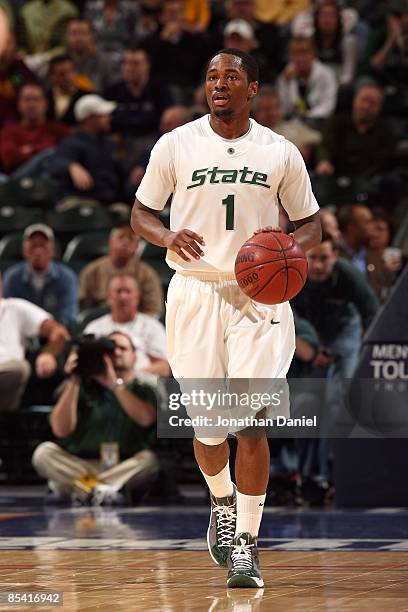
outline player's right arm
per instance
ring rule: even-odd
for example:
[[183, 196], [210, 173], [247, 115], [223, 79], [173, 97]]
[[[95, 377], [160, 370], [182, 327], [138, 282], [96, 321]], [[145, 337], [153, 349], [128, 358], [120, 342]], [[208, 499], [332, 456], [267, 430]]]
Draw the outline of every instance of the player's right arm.
[[193, 256], [196, 260], [205, 254], [199, 246], [205, 246], [203, 237], [188, 229], [183, 229], [176, 232], [167, 229], [159, 218], [160, 211], [144, 206], [136, 197], [132, 210], [131, 225], [134, 232], [153, 244], [164, 247], [174, 252], [187, 262], [191, 261], [188, 255]]
[[137, 191], [134, 205], [132, 210], [131, 225], [134, 232], [150, 242], [173, 251], [181, 258], [187, 262], [191, 261], [189, 256], [198, 259], [204, 254], [199, 245], [205, 246], [203, 237], [188, 229], [184, 228], [177, 231], [172, 231], [166, 228], [159, 217], [160, 213], [169, 197], [175, 190], [177, 174], [174, 162], [174, 136], [170, 133], [162, 136], [155, 145], [152, 151], [146, 171]]

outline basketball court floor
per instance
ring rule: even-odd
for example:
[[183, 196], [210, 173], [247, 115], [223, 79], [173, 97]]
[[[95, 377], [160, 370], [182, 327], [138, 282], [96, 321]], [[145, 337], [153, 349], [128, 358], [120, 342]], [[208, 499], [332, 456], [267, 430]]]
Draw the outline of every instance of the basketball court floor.
[[[100, 508], [54, 508], [41, 506], [39, 498], [8, 495], [0, 490], [0, 609], [39, 610], [62, 609], [71, 612], [81, 611], [246, 612], [258, 611], [289, 612], [301, 611], [360, 612], [408, 612], [408, 511], [395, 508], [359, 510], [267, 508], [263, 519], [261, 545], [261, 558], [266, 586], [264, 590], [236, 589], [227, 590], [225, 586], [225, 570], [215, 567], [206, 551], [205, 536], [209, 511], [204, 503], [179, 506], [110, 509]], [[62, 606], [27, 605], [6, 607], [3, 592], [63, 592]]]

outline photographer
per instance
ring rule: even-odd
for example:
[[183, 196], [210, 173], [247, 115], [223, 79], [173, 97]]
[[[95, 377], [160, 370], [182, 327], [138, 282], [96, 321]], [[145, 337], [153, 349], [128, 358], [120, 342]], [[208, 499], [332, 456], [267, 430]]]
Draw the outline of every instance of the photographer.
[[[41, 476], [48, 479], [50, 488], [57, 496], [95, 505], [120, 503], [126, 501], [126, 497], [140, 498], [153, 483], [157, 476], [159, 469], [157, 457], [149, 448], [153, 433], [152, 428], [156, 420], [157, 399], [154, 388], [135, 377], [136, 351], [129, 336], [120, 332], [114, 332], [107, 337], [99, 340], [101, 349], [99, 373], [83, 374], [84, 361], [81, 356], [82, 347], [72, 352], [66, 362], [65, 369], [68, 379], [64, 390], [51, 415], [51, 425], [54, 435], [61, 439], [61, 446], [51, 442], [44, 442], [35, 449], [32, 460], [33, 466]], [[107, 339], [115, 341], [113, 350]], [[90, 371], [89, 362], [85, 367]]]

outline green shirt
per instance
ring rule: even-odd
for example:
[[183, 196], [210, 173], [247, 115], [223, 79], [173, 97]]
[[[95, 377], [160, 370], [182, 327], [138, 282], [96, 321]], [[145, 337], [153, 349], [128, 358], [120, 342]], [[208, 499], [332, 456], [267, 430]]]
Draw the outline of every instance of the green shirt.
[[302, 291], [291, 301], [297, 315], [307, 319], [315, 328], [321, 340], [332, 341], [340, 334], [344, 328], [356, 315], [356, 311], [360, 314], [364, 328], [367, 328], [379, 308], [379, 301], [364, 275], [350, 263], [342, 258], [338, 258], [331, 274], [327, 280], [319, 283], [308, 280]]
[[[62, 446], [70, 453], [85, 458], [99, 458], [101, 444], [105, 442], [115, 442], [119, 444], [121, 460], [131, 456], [137, 452], [151, 446], [155, 433], [155, 425], [145, 429], [128, 416], [113, 393], [96, 382], [92, 382], [88, 384], [81, 384], [78, 402], [78, 416], [76, 430], [62, 440]], [[149, 403], [157, 409], [157, 397], [153, 387], [147, 384], [139, 382], [137, 378], [126, 386], [134, 395]]]

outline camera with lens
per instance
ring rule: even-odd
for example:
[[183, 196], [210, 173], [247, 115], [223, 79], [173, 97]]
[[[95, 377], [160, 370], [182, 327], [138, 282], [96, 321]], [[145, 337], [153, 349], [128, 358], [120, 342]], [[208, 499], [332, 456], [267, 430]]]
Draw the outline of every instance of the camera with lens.
[[106, 368], [104, 359], [104, 355], [113, 356], [116, 345], [114, 340], [106, 337], [96, 337], [91, 334], [80, 336], [74, 343], [74, 347], [77, 349], [78, 359], [78, 363], [74, 373], [78, 375], [83, 379], [88, 379], [94, 375], [103, 374]]

